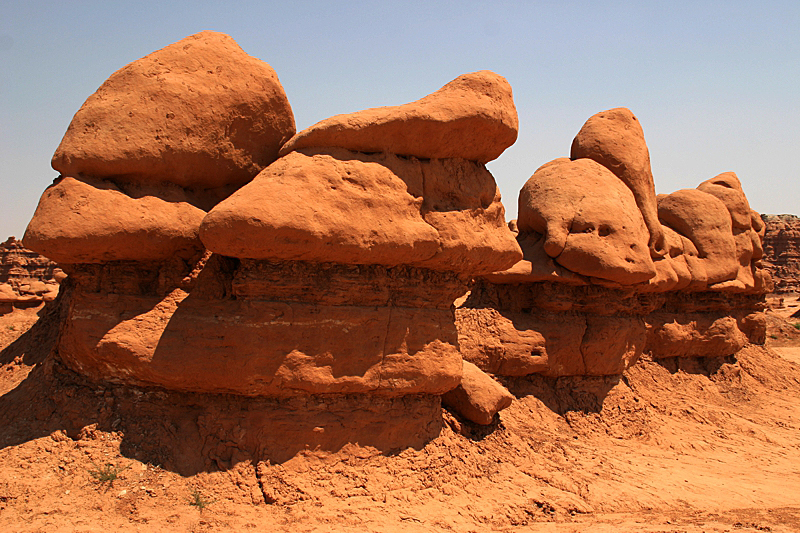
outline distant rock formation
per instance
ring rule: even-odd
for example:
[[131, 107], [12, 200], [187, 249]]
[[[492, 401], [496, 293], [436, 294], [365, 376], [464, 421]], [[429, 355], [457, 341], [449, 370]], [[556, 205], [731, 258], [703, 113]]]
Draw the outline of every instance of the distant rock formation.
[[52, 301], [57, 296], [59, 289], [59, 284], [66, 276], [56, 263], [25, 247], [12, 236], [0, 245], [0, 313], [9, 313], [16, 307], [29, 307], [39, 305], [43, 302]]
[[763, 242], [764, 254], [764, 266], [771, 274], [775, 283], [775, 293], [781, 293], [800, 292], [800, 218], [794, 215], [771, 215], [765, 214], [760, 216], [765, 226], [765, 233]]
[[463, 357], [489, 373], [512, 376], [540, 373], [552, 377], [583, 375], [619, 375], [645, 352], [654, 357], [719, 356], [734, 354], [748, 342], [764, 342], [765, 320], [762, 313], [764, 296], [771, 288], [771, 279], [761, 263], [764, 225], [748, 203], [735, 174], [728, 172], [706, 181], [697, 188], [656, 197], [641, 126], [630, 111], [620, 108], [596, 114], [583, 126], [572, 145], [572, 159], [560, 158], [541, 166], [523, 187], [519, 197], [519, 218], [513, 225], [525, 258], [510, 269], [478, 277], [467, 300], [457, 309], [460, 347]]

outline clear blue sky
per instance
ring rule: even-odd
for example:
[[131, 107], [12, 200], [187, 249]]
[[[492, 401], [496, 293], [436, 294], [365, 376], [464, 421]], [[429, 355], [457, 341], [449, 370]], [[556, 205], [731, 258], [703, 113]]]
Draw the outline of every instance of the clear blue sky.
[[723, 171], [737, 171], [754, 209], [769, 213], [800, 213], [800, 1], [634, 2], [506, 1], [319, 1], [219, 1], [53, 2], [0, 0], [0, 237], [22, 235], [41, 193], [56, 175], [48, 163], [72, 117], [86, 98], [115, 70], [155, 50], [201, 30], [217, 30], [231, 35], [245, 51], [268, 62], [277, 72], [289, 98], [300, 130], [331, 115], [377, 106], [402, 104], [429, 94], [462, 73], [490, 69], [506, 77], [512, 85], [521, 122], [518, 142], [489, 166], [500, 187], [509, 219], [516, 216], [517, 191], [540, 164], [568, 154], [572, 138], [587, 118], [598, 111], [619, 106], [630, 107], [645, 129], [658, 193], [688, 188]]

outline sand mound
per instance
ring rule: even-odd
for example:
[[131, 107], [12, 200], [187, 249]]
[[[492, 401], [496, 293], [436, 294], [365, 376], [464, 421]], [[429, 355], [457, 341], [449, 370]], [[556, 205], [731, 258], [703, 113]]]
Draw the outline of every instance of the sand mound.
[[[443, 410], [443, 425], [425, 428], [433, 438], [419, 438], [417, 446], [392, 447], [393, 432], [384, 415], [370, 417], [370, 409], [426, 412], [440, 407], [409, 396], [377, 406], [363, 405], [360, 412], [337, 422], [354, 437], [349, 442], [324, 433], [332, 424], [329, 404], [309, 406], [301, 419], [264, 400], [256, 406], [235, 396], [169, 393], [164, 390], [90, 384], [49, 357], [64, 313], [59, 299], [45, 310], [42, 320], [2, 351], [0, 374], [0, 529], [20, 531], [133, 531], [157, 526], [176, 531], [239, 531], [269, 523], [274, 531], [480, 531], [491, 530], [554, 531], [631, 531], [793, 531], [800, 523], [796, 492], [791, 489], [800, 455], [796, 437], [799, 417], [800, 368], [767, 348], [749, 345], [730, 358], [642, 359], [621, 377], [548, 378], [536, 375], [502, 380], [516, 398], [493, 425], [480, 427]], [[91, 476], [105, 468], [118, 478], [104, 483]]]

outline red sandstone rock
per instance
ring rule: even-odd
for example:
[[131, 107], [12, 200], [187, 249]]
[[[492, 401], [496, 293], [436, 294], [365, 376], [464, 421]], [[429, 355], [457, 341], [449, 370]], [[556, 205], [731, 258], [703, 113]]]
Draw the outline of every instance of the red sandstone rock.
[[291, 262], [232, 261], [212, 255], [194, 282], [176, 288], [187, 275], [182, 262], [140, 263], [133, 265], [77, 265], [70, 276], [72, 283], [70, 320], [59, 342], [59, 355], [69, 367], [94, 380], [159, 387], [175, 390], [280, 397], [302, 394], [375, 394], [385, 396], [416, 394], [441, 394], [459, 385], [462, 369], [451, 303], [466, 288], [456, 275], [423, 270]]
[[13, 303], [17, 301], [20, 295], [15, 291], [13, 289], [11, 285], [7, 283], [0, 283], [0, 303]]
[[167, 187], [169, 194], [159, 187], [160, 196], [173, 197], [174, 201], [163, 200], [157, 195], [144, 195], [138, 198], [131, 198], [111, 182], [99, 179], [66, 177], [58, 180], [45, 191], [23, 238], [26, 246], [60, 263], [96, 263], [120, 260], [152, 260], [167, 259], [175, 255], [189, 257], [203, 248], [198, 238], [198, 229], [205, 212], [191, 205], [181, 189]]
[[770, 273], [775, 283], [775, 292], [782, 293], [800, 291], [800, 218], [794, 215], [762, 215], [765, 230], [764, 243], [764, 266]]
[[736, 257], [739, 262], [739, 269], [736, 280], [747, 289], [753, 289], [755, 282], [752, 261], [760, 259], [763, 255], [763, 248], [758, 233], [762, 226], [760, 219], [751, 209], [737, 176], [732, 172], [726, 172], [700, 184], [697, 188], [718, 198], [723, 202], [731, 215], [732, 227], [736, 248]]
[[741, 349], [748, 342], [748, 338], [740, 329], [736, 319], [731, 316], [719, 316], [719, 314], [701, 313], [684, 314], [677, 316], [667, 313], [655, 313], [648, 318], [648, 337], [646, 349], [654, 358], [671, 357], [711, 357], [732, 355]]
[[544, 235], [543, 250], [559, 264], [573, 272], [627, 285], [644, 282], [656, 275], [647, 247], [648, 233], [630, 190], [606, 168], [590, 159], [579, 159], [574, 161], [560, 160], [541, 167], [526, 183], [520, 192], [518, 225], [521, 237], [532, 231]]
[[662, 223], [689, 239], [697, 249], [697, 255], [704, 268], [708, 285], [735, 279], [739, 270], [739, 266], [736, 255], [736, 243], [733, 236], [731, 217], [724, 203], [712, 195], [696, 189], [683, 189], [667, 195], [659, 195], [658, 204], [658, 215]]
[[390, 154], [366, 154], [337, 149], [294, 151], [266, 169], [250, 183], [211, 210], [201, 225], [201, 238], [208, 249], [229, 256], [258, 259], [326, 261], [357, 264], [409, 265], [468, 273], [482, 273], [505, 268], [521, 258], [521, 252], [504, 220], [504, 211], [494, 179], [483, 165], [464, 160], [439, 160], [423, 161], [398, 157]]
[[57, 279], [64, 274], [53, 261], [27, 248], [13, 237], [9, 237], [6, 241], [0, 244], [0, 302], [4, 304], [0, 313], [11, 312], [16, 304], [27, 306], [34, 304], [39, 304], [43, 301], [52, 301], [57, 295], [59, 289]]
[[650, 235], [648, 244], [655, 257], [663, 255], [664, 251], [663, 235], [657, 214], [656, 197], [648, 150], [640, 123], [628, 108], [615, 108], [593, 115], [583, 126], [573, 141], [571, 149], [571, 159], [587, 158], [592, 159], [610, 170], [627, 185], [633, 194], [637, 205], [641, 212]]
[[443, 404], [453, 409], [460, 415], [478, 424], [487, 425], [491, 423], [495, 415], [512, 404], [514, 397], [506, 388], [468, 361], [464, 361], [462, 378], [459, 386], [443, 395], [442, 400]]
[[199, 189], [246, 183], [275, 159], [281, 145], [295, 133], [294, 118], [284, 91], [274, 71], [267, 63], [245, 54], [229, 35], [205, 31], [181, 40], [132, 63], [115, 72], [83, 105], [76, 114], [52, 160], [53, 167], [66, 176], [92, 176], [151, 183], [166, 182]]
[[481, 71], [460, 76], [437, 91], [419, 100], [400, 106], [375, 108], [328, 118], [299, 133], [282, 147], [281, 155], [304, 148], [325, 147], [338, 147], [357, 152], [384, 152], [424, 158], [460, 158], [485, 163], [494, 159], [515, 142], [518, 130], [518, 120], [510, 86], [504, 78], [490, 71]]

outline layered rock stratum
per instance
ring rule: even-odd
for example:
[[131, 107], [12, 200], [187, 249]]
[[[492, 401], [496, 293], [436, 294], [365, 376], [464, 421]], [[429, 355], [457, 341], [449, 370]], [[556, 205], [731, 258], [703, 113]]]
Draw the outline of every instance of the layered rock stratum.
[[66, 276], [56, 263], [26, 247], [12, 236], [0, 245], [0, 313], [12, 312], [14, 308], [36, 306], [42, 303], [54, 300], [59, 291], [59, 284]]

